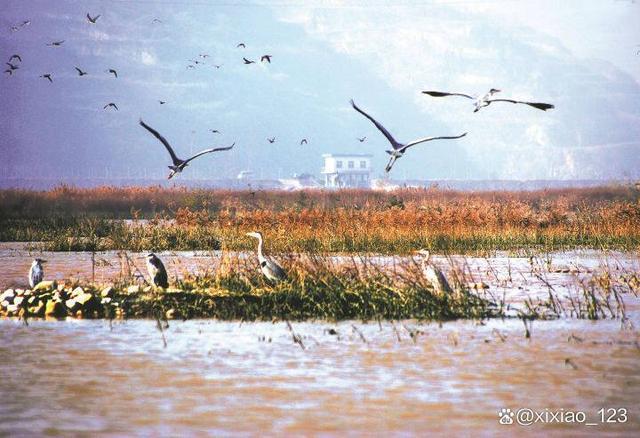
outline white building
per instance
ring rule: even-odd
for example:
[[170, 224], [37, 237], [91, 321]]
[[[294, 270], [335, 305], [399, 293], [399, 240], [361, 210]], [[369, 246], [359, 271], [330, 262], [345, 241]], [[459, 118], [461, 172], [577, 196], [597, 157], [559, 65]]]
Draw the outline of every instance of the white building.
[[360, 187], [365, 188], [370, 187], [371, 165], [371, 159], [372, 155], [368, 154], [323, 154], [324, 162], [324, 166], [321, 171], [324, 176], [324, 185], [328, 188], [339, 188], [343, 187], [356, 188]]

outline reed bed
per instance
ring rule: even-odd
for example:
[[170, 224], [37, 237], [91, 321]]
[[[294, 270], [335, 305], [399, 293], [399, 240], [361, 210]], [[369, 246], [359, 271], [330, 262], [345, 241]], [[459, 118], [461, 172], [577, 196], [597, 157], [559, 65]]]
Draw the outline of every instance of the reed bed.
[[46, 242], [46, 249], [55, 250], [173, 250], [216, 249], [245, 250], [253, 248], [253, 242], [243, 236], [247, 231], [260, 230], [264, 234], [272, 250], [278, 252], [325, 252], [406, 254], [420, 247], [428, 247], [435, 251], [463, 253], [530, 248], [551, 251], [584, 247], [628, 250], [640, 248], [640, 192], [634, 187], [611, 187], [523, 192], [460, 192], [431, 189], [408, 189], [390, 193], [366, 190], [279, 192], [267, 192], [141, 188], [76, 189], [64, 187], [44, 192], [10, 190], [0, 191], [0, 241]]

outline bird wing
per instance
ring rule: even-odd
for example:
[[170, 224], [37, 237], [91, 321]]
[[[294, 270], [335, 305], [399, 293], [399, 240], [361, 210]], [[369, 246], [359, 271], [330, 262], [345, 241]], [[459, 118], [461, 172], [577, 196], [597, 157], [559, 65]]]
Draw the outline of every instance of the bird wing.
[[224, 151], [232, 149], [234, 147], [235, 143], [231, 144], [233, 145], [227, 147], [213, 148], [207, 149], [200, 152], [191, 157], [184, 161], [185, 164], [189, 162], [202, 155], [214, 152], [220, 151]]
[[109, 72], [114, 74], [116, 78], [118, 77], [117, 72], [116, 70], [112, 69], [110, 69]]
[[78, 72], [81, 76], [83, 73], [83, 72], [80, 68], [76, 67], [75, 68]]
[[467, 94], [461, 93], [451, 93], [447, 92], [431, 91], [422, 91], [423, 94], [427, 94], [436, 97], [456, 96], [460, 96], [465, 97], [471, 99], [475, 99], [474, 97]]
[[412, 146], [416, 145], [420, 143], [426, 142], [434, 140], [445, 139], [458, 139], [467, 135], [466, 131], [465, 133], [462, 134], [458, 136], [447, 136], [429, 137], [416, 140], [409, 143], [402, 147], [400, 150], [404, 151], [405, 150]]
[[93, 20], [90, 16], [88, 12], [86, 15], [86, 16], [89, 21], [93, 21]]
[[520, 101], [509, 99], [490, 99], [492, 100], [487, 100], [488, 103], [495, 102], [508, 102], [516, 104], [523, 104], [531, 106], [544, 111], [555, 108], [555, 106], [551, 104], [534, 102], [530, 102]]
[[[176, 166], [180, 165], [183, 162], [176, 155], [174, 151], [166, 139], [157, 131], [146, 124], [140, 119], [139, 124], [153, 135], [164, 145], [171, 157], [173, 164]], [[192, 159], [196, 157], [192, 157]]]
[[386, 129], [378, 122], [372, 117], [365, 112], [357, 106], [352, 99], [350, 102], [353, 108], [360, 113], [370, 120], [383, 134], [388, 140], [391, 144], [394, 149], [399, 149], [400, 145]]

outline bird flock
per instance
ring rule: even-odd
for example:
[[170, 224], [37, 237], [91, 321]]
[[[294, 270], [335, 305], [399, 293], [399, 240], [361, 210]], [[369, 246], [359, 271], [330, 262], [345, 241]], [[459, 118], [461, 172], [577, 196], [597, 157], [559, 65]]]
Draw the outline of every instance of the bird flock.
[[[435, 136], [421, 138], [407, 143], [401, 143], [377, 120], [351, 100], [350, 102], [353, 109], [369, 120], [384, 136], [392, 148], [385, 151], [390, 157], [385, 169], [385, 174], [389, 173], [397, 160], [403, 156], [412, 147], [419, 144], [437, 140], [455, 140], [466, 136], [467, 132], [457, 135]], [[428, 90], [421, 93], [434, 97], [447, 97], [452, 96], [463, 97], [473, 101], [474, 113], [496, 102], [501, 102], [526, 105], [544, 111], [555, 108], [552, 104], [494, 97], [502, 91], [492, 87], [486, 94], [477, 96], [464, 93]], [[191, 161], [203, 155], [232, 149], [236, 142], [227, 147], [209, 148], [201, 151], [185, 160], [178, 158], [175, 152], [166, 139], [159, 132], [140, 120], [139, 124], [163, 144], [170, 156], [172, 164], [168, 166], [170, 170], [168, 179], [183, 171]], [[13, 76], [20, 68], [22, 64], [22, 58], [20, 54], [13, 54], [6, 63], [8, 67], [4, 72], [9, 76]], [[189, 59], [186, 69], [194, 69], [207, 65], [208, 53], [200, 53], [195, 57]], [[91, 26], [98, 25], [101, 14], [92, 15], [88, 11], [85, 17], [87, 23]], [[29, 19], [10, 27], [11, 32], [16, 32], [31, 24]], [[120, 111], [116, 102], [107, 102], [102, 108], [106, 111]], [[263, 54], [258, 56], [261, 63], [271, 64], [273, 54]], [[50, 83], [54, 82], [53, 72], [46, 72], [38, 76]], [[50, 47], [61, 47], [66, 40], [55, 40], [45, 44]], [[251, 54], [247, 54], [241, 58], [244, 65], [256, 64], [257, 61], [248, 58]], [[78, 66], [73, 66], [80, 78], [90, 74]], [[109, 68], [104, 72], [118, 78], [118, 71], [114, 68]], [[238, 42], [236, 48], [246, 53], [247, 45], [243, 42]], [[300, 147], [309, 144], [308, 138], [302, 138], [299, 142]], [[276, 136], [266, 137], [268, 144], [275, 144]], [[151, 25], [162, 24], [162, 20], [155, 18], [151, 21]], [[360, 143], [366, 142], [367, 136], [356, 137]], [[210, 133], [219, 134], [219, 129], [209, 129]], [[159, 99], [158, 104], [163, 105], [167, 104], [166, 100]], [[223, 64], [214, 64], [213, 68], [220, 69]]]

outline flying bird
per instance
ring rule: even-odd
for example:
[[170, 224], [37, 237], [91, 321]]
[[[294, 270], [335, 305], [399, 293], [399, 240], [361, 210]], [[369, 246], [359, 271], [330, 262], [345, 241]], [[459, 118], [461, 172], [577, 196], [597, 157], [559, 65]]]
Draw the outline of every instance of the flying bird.
[[160, 100], [158, 101], [160, 105], [163, 105], [167, 103], [166, 101]]
[[300, 145], [307, 144], [308, 144], [308, 142], [306, 138], [304, 138], [300, 141]]
[[47, 44], [47, 46], [61, 46], [64, 42], [66, 40], [62, 40], [58, 41], [54, 41], [50, 43]]
[[160, 258], [153, 253], [149, 253], [147, 256], [146, 267], [147, 265], [147, 270], [151, 279], [151, 282], [155, 287], [168, 288], [168, 278], [166, 270], [163, 263]]
[[265, 60], [269, 63], [271, 63], [271, 59], [272, 55], [263, 55], [261, 58], [261, 62], [264, 62]]
[[11, 70], [15, 70], [19, 69], [19, 66], [13, 65], [12, 63], [8, 62], [5, 64], [8, 65]]
[[250, 64], [255, 63], [255, 61], [251, 61], [244, 57], [243, 58], [244, 64]]
[[212, 152], [223, 151], [232, 149], [235, 144], [234, 142], [231, 146], [225, 147], [206, 149], [185, 160], [178, 158], [174, 151], [166, 139], [154, 129], [149, 126], [140, 119], [139, 124], [153, 135], [164, 145], [172, 159], [173, 165], [168, 166], [171, 171], [168, 177], [169, 180], [176, 174], [182, 172], [189, 162], [202, 155], [207, 154]]
[[48, 80], [52, 83], [53, 82], [51, 74], [47, 73], [39, 76], [40, 78], [44, 78]]
[[218, 69], [224, 64], [219, 64], [221, 65], [213, 65], [214, 68]]
[[113, 74], [116, 77], [114, 78], [118, 78], [118, 75], [116, 70], [114, 69], [108, 69], [106, 72]]
[[238, 43], [236, 47], [238, 48], [243, 47], [241, 48], [246, 48], [246, 45], [243, 43]]
[[275, 142], [276, 137], [271, 137], [273, 138], [267, 138], [268, 142], [272, 144]]
[[112, 102], [107, 104], [102, 108], [104, 109], [108, 109], [110, 107], [116, 109], [114, 110], [119, 110], [116, 104]]
[[3, 72], [6, 73], [7, 73], [11, 76], [13, 73], [14, 72], [10, 69], [8, 69]]
[[459, 96], [474, 100], [474, 112], [478, 112], [481, 108], [489, 106], [493, 102], [508, 102], [516, 104], [525, 104], [544, 111], [554, 108], [554, 105], [545, 103], [518, 101], [510, 99], [492, 99], [491, 97], [502, 90], [492, 88], [484, 95], [476, 97], [462, 93], [454, 93], [435, 91], [424, 91], [421, 93], [436, 97]]
[[28, 279], [30, 288], [34, 288], [37, 284], [43, 281], [44, 277], [44, 270], [42, 264], [47, 261], [39, 258], [33, 260], [30, 268], [29, 275]]
[[366, 140], [366, 136], [365, 136], [361, 138], [357, 138], [360, 143], [361, 141], [361, 143], [365, 141]]
[[152, 21], [152, 24], [158, 23], [162, 23], [162, 21], [160, 19], [156, 18], [155, 17]]
[[220, 133], [220, 131], [215, 129], [210, 129], [209, 131], [213, 133]]
[[31, 24], [31, 21], [30, 20], [26, 20], [24, 21], [20, 24], [20, 28], [21, 27], [27, 26]]
[[75, 68], [77, 71], [79, 76], [83, 76], [88, 74], [87, 73], [86, 71], [82, 71], [81, 69], [76, 66]]
[[392, 135], [377, 121], [357, 106], [352, 99], [350, 102], [353, 108], [372, 122], [376, 127], [387, 139], [394, 150], [387, 150], [386, 152], [391, 156], [390, 160], [385, 169], [385, 172], [389, 172], [397, 159], [403, 156], [407, 149], [417, 144], [429, 141], [441, 139], [457, 139], [466, 136], [466, 132], [458, 136], [450, 136], [428, 137], [419, 139], [406, 144], [400, 143], [394, 139]]
[[20, 62], [22, 62], [22, 61], [21, 57], [17, 54], [15, 54], [10, 57], [9, 62], [11, 62], [15, 59], [16, 59]]
[[280, 265], [274, 261], [265, 257], [262, 250], [263, 244], [263, 239], [261, 233], [257, 232], [250, 232], [245, 235], [258, 239], [258, 247], [257, 251], [258, 255], [258, 259], [260, 264], [260, 268], [264, 276], [271, 281], [276, 282], [287, 279], [286, 273]]
[[193, 65], [189, 65], [185, 68], [189, 69], [193, 69], [196, 67]]
[[92, 24], [95, 24], [96, 22], [101, 16], [100, 14], [92, 18], [88, 12], [86, 15], [87, 20]]

